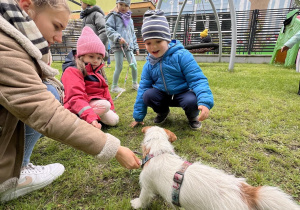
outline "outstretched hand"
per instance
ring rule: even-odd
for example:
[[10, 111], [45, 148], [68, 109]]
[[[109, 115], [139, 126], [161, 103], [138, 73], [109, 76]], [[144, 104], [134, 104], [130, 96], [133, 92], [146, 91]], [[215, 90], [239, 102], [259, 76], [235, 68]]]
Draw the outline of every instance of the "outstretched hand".
[[135, 155], [130, 149], [126, 147], [120, 146], [115, 157], [116, 157], [117, 161], [124, 167], [128, 169], [136, 169], [140, 167], [140, 163], [141, 163], [140, 159], [137, 157]]
[[133, 122], [129, 125], [133, 128], [139, 125], [139, 124], [144, 125], [144, 122], [139, 122], [135, 121]]
[[198, 110], [200, 110], [200, 112], [201, 112], [199, 117], [199, 121], [203, 121], [209, 117], [209, 113], [210, 111], [206, 106], [200, 105], [199, 107], [198, 105]]

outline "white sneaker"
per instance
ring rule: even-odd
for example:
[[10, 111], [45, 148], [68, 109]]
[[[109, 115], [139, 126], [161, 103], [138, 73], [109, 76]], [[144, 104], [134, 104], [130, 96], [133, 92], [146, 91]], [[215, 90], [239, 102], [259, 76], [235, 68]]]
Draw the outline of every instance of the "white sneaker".
[[48, 185], [61, 175], [62, 175], [65, 169], [63, 165], [58, 163], [51, 164], [44, 166], [34, 166], [33, 164], [29, 163], [26, 167], [21, 170], [21, 174], [18, 183], [17, 187], [15, 188], [10, 189], [1, 194], [0, 201], [3, 202], [15, 199], [26, 194], [44, 187]]
[[132, 85], [132, 89], [133, 89], [137, 91], [139, 87], [139, 84], [137, 83], [133, 84]]
[[116, 93], [123, 92], [126, 90], [123, 88], [118, 87], [120, 86], [116, 86], [112, 88], [111, 91], [112, 92]]

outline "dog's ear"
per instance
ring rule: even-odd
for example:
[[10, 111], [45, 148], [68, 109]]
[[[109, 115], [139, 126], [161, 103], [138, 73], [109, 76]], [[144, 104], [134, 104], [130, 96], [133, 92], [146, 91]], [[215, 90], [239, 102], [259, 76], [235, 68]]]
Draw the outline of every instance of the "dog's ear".
[[146, 133], [146, 131], [152, 126], [146, 126], [144, 127], [143, 127], [141, 131], [144, 133]]
[[177, 140], [177, 136], [171, 131], [167, 129], [164, 129], [167, 134], [169, 138], [168, 140], [172, 143], [176, 140]]

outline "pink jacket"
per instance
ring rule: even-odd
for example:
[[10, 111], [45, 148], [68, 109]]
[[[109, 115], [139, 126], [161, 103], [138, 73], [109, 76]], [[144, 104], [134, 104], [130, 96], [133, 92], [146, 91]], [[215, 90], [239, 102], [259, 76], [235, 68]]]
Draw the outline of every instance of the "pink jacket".
[[81, 71], [74, 67], [68, 67], [63, 74], [61, 79], [65, 89], [64, 103], [64, 107], [68, 109], [72, 112], [77, 115], [82, 119], [90, 123], [95, 120], [100, 120], [100, 118], [93, 110], [89, 103], [92, 99], [100, 99], [109, 101], [111, 104], [111, 110], [114, 110], [114, 106], [113, 101], [109, 92], [109, 88], [105, 81], [104, 77], [101, 75], [100, 70], [105, 64], [100, 65], [97, 69], [93, 70], [91, 64], [86, 65], [87, 75], [84, 77]]

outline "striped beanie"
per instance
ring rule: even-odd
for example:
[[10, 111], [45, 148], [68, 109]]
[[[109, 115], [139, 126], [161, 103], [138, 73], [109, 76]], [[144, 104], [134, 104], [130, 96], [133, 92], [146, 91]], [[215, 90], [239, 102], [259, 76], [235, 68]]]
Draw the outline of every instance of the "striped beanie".
[[159, 10], [149, 10], [145, 12], [141, 31], [143, 39], [143, 41], [145, 41], [149, 39], [161, 39], [165, 40], [169, 42], [171, 41], [171, 36], [168, 22], [165, 16], [163, 11], [158, 9]]
[[116, 0], [116, 4], [119, 3], [123, 3], [130, 7], [131, 3], [130, 0]]
[[101, 40], [100, 39], [94, 32], [90, 27], [86, 26], [83, 29], [81, 34], [77, 42], [77, 57], [79, 57], [86, 54], [93, 53], [98, 53], [102, 55], [102, 57], [105, 57], [105, 47]]

